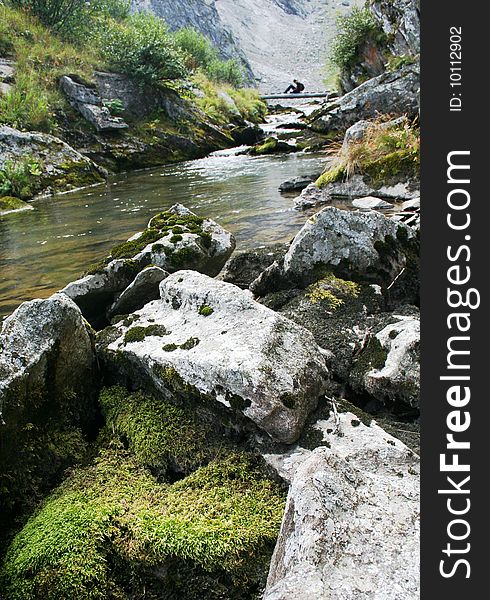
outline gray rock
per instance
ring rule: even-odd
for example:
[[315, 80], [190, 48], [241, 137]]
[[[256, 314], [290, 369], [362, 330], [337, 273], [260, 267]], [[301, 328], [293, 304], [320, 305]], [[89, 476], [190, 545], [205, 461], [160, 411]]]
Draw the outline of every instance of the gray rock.
[[96, 273], [89, 274], [66, 285], [61, 291], [74, 301], [80, 309], [85, 318], [97, 329], [105, 325], [107, 318], [107, 310], [114, 302], [116, 297], [127, 288], [137, 275], [146, 265], [142, 262], [123, 259], [124, 260], [113, 260], [99, 269]]
[[374, 184], [369, 177], [354, 173], [350, 178], [330, 183], [320, 189], [314, 184], [309, 185], [294, 201], [296, 210], [304, 210], [326, 204], [331, 204], [333, 200], [349, 201], [362, 197], [375, 196], [383, 199], [397, 201], [414, 198], [420, 196], [420, 179], [398, 175], [390, 181], [386, 181], [383, 185]]
[[279, 191], [283, 192], [288, 192], [301, 191], [318, 178], [319, 174], [314, 175], [299, 176], [281, 183], [279, 187]]
[[344, 151], [353, 143], [358, 142], [363, 140], [367, 132], [372, 125], [372, 121], [362, 120], [355, 123], [348, 128], [345, 133], [343, 142], [342, 151]]
[[213, 410], [226, 412], [238, 426], [252, 422], [276, 440], [290, 444], [298, 438], [308, 415], [327, 388], [328, 374], [321, 352], [308, 331], [252, 300], [251, 294], [229, 283], [218, 281], [193, 271], [178, 271], [160, 283], [162, 299], [150, 303], [134, 314], [140, 332], [147, 335], [139, 341], [131, 341], [131, 325], [116, 324], [117, 331], [99, 345], [99, 355], [108, 369], [120, 380], [148, 381], [161, 393], [182, 396], [184, 402], [194, 401]]
[[420, 209], [420, 199], [419, 197], [411, 200], [408, 200], [402, 203], [401, 207], [402, 211], [408, 211], [418, 209]]
[[399, 56], [408, 55], [416, 55], [420, 53], [420, 0], [374, 0], [370, 5], [370, 9], [380, 24], [389, 41], [388, 46], [392, 53]]
[[405, 263], [403, 256], [389, 264], [383, 264], [382, 258], [375, 246], [376, 242], [383, 242], [388, 235], [397, 240], [398, 228], [402, 227], [408, 238], [413, 237], [413, 232], [405, 226], [396, 224], [392, 220], [377, 212], [362, 213], [341, 210], [329, 206], [311, 217], [295, 237], [284, 259], [284, 272], [287, 277], [302, 279], [320, 265], [340, 268], [345, 263], [347, 272], [368, 279], [371, 272], [376, 280], [375, 272], [387, 272], [388, 279], [396, 276]]
[[389, 406], [395, 402], [403, 402], [415, 408], [419, 408], [420, 394], [420, 321], [417, 317], [400, 317], [398, 322], [388, 325], [376, 334], [375, 339], [365, 349], [358, 359], [359, 367], [355, 367], [351, 375], [351, 382], [358, 391], [365, 392]]
[[109, 318], [114, 315], [121, 314], [129, 314], [141, 308], [150, 301], [160, 298], [159, 283], [168, 276], [168, 272], [156, 266], [150, 266], [141, 271], [129, 285], [120, 295], [111, 307], [108, 314]]
[[353, 200], [352, 204], [357, 208], [365, 210], [388, 209], [393, 208], [393, 204], [387, 202], [379, 198], [371, 196], [360, 198]]
[[310, 125], [313, 130], [322, 133], [342, 132], [360, 120], [370, 119], [382, 114], [406, 115], [409, 119], [415, 117], [419, 111], [420, 74], [418, 64], [405, 66], [394, 72], [387, 72], [369, 80], [332, 103], [328, 104], [312, 114], [310, 118]]
[[374, 424], [367, 427], [352, 413], [340, 413], [338, 422], [334, 417], [318, 423], [317, 427], [323, 433], [324, 445], [311, 452], [303, 450], [287, 455], [270, 455], [265, 457], [291, 484], [281, 530], [271, 563], [264, 600], [360, 600], [415, 600], [419, 598], [419, 528], [420, 494], [419, 459], [407, 447]]
[[63, 76], [59, 79], [61, 88], [68, 98], [72, 106], [79, 111], [82, 116], [95, 127], [97, 131], [110, 131], [123, 129], [127, 129], [128, 126], [121, 117], [112, 116], [108, 108], [103, 106], [101, 97], [96, 90], [76, 82], [70, 76]]
[[273, 244], [275, 245], [261, 247], [253, 250], [240, 252], [235, 253], [226, 263], [221, 274], [219, 275], [220, 279], [238, 286], [242, 288], [248, 288], [251, 283], [268, 267], [274, 262], [283, 258], [287, 251], [289, 244]]
[[[120, 259], [114, 259], [112, 255], [107, 259], [107, 264], [100, 266], [95, 273], [87, 275], [67, 285], [62, 291], [75, 301], [84, 315], [97, 330], [106, 325], [108, 312], [115, 314], [113, 310], [109, 310], [119, 296], [145, 267], [153, 265], [171, 273], [180, 269], [193, 269], [214, 276], [219, 273], [235, 248], [235, 240], [232, 234], [210, 219], [202, 219], [200, 233], [192, 233], [183, 225], [179, 241], [174, 241], [170, 231], [162, 225], [156, 226], [164, 214], [164, 218], [174, 215], [184, 218], [197, 216], [182, 205], [176, 204], [167, 211], [150, 219], [146, 232], [140, 232], [131, 237], [127, 242], [136, 242], [142, 236], [151, 231], [155, 232], [155, 237], [141, 248], [128, 249], [128, 256]], [[134, 298], [134, 289], [130, 295]], [[116, 249], [111, 250], [116, 255]], [[158, 272], [153, 271], [152, 276]]]
[[12, 527], [12, 522], [8, 523], [9, 511], [23, 509], [39, 500], [41, 492], [46, 492], [55, 477], [72, 464], [84, 445], [83, 434], [95, 419], [95, 399], [98, 387], [98, 370], [90, 333], [77, 306], [63, 294], [56, 294], [45, 300], [35, 300], [21, 304], [2, 324], [0, 336], [0, 499], [2, 506], [0, 521], [8, 520], [1, 526]]
[[12, 83], [14, 81], [16, 68], [15, 67], [15, 62], [11, 60], [4, 58], [0, 58], [0, 82], [8, 83]]
[[12, 90], [12, 86], [8, 83], [2, 82], [0, 80], [0, 97], [8, 95]]
[[93, 162], [56, 137], [48, 134], [33, 132], [22, 132], [18, 130], [4, 125], [0, 125], [0, 169], [8, 162], [16, 162], [24, 160], [28, 157], [30, 161], [38, 164], [41, 174], [32, 180], [34, 194], [45, 193], [80, 187], [101, 182], [108, 173]]

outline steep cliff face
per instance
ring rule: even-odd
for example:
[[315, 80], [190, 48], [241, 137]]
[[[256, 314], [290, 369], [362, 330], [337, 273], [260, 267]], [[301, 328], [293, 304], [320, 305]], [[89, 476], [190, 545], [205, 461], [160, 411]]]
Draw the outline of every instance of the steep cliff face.
[[133, 0], [134, 10], [149, 10], [165, 19], [172, 29], [190, 25], [207, 35], [221, 51], [224, 57], [241, 57], [253, 73], [258, 87], [265, 92], [283, 91], [293, 77], [303, 80], [309, 91], [324, 89], [325, 65], [328, 46], [334, 34], [336, 15], [348, 12], [352, 6], [363, 4], [362, 0]]

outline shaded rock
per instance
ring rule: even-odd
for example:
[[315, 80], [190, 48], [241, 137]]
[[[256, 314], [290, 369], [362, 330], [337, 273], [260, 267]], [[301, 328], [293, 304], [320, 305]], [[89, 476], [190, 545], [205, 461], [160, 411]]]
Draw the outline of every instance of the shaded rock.
[[343, 143], [342, 150], [344, 151], [353, 143], [358, 142], [363, 140], [372, 125], [372, 121], [362, 120], [355, 123], [348, 128], [345, 133]]
[[366, 392], [375, 398], [388, 405], [398, 402], [406, 403], [412, 407], [418, 408], [420, 395], [420, 322], [418, 318], [400, 316], [398, 322], [387, 325], [372, 338], [361, 353], [351, 373], [350, 382], [353, 388], [359, 392]]
[[360, 120], [374, 118], [381, 114], [405, 115], [410, 118], [417, 116], [419, 109], [420, 76], [418, 63], [402, 67], [396, 71], [382, 74], [365, 82], [336, 101], [329, 103], [312, 114], [310, 118], [310, 127], [315, 131], [322, 133], [342, 132]]
[[302, 451], [299, 455], [266, 456], [267, 460], [291, 481], [283, 523], [271, 564], [264, 600], [317, 600], [321, 598], [336, 600], [355, 600], [362, 598], [377, 600], [416, 600], [419, 596], [419, 492], [420, 482], [418, 457], [399, 441], [375, 425], [365, 426], [353, 413], [340, 413], [338, 423], [334, 417], [317, 424], [325, 444], [311, 452]]
[[84, 435], [95, 417], [95, 399], [98, 385], [96, 361], [90, 334], [78, 307], [63, 294], [56, 294], [47, 299], [25, 302], [3, 322], [0, 335], [0, 410], [3, 424], [0, 428], [0, 498], [2, 506], [2, 521], [36, 503], [63, 470], [80, 457], [85, 448]]
[[128, 259], [111, 260], [106, 266], [101, 266], [97, 272], [88, 274], [81, 278], [68, 284], [60, 291], [75, 302], [86, 319], [97, 329], [104, 326], [107, 320], [107, 310], [114, 302], [119, 293], [126, 289], [145, 265], [139, 262]]
[[102, 105], [102, 100], [97, 91], [73, 80], [71, 77], [65, 75], [60, 78], [60, 86], [68, 98], [71, 105], [89, 122], [99, 131], [111, 131], [123, 129], [127, 129], [128, 125], [121, 118], [112, 115], [107, 107]]
[[379, 329], [379, 323], [385, 323], [388, 316], [379, 314], [384, 308], [384, 299], [378, 286], [359, 284], [341, 279], [331, 274], [327, 274], [304, 290], [294, 289], [287, 293], [272, 293], [261, 298], [260, 302], [309, 330], [320, 347], [328, 351], [327, 365], [337, 380], [347, 382], [355, 356], [359, 351], [368, 332], [375, 328]]
[[309, 332], [253, 300], [250, 293], [228, 283], [217, 281], [192, 271], [180, 271], [171, 275], [160, 284], [162, 299], [150, 303], [132, 315], [138, 318], [137, 327], [119, 322], [110, 335], [100, 339], [99, 354], [105, 365], [118, 381], [148, 381], [161, 393], [183, 397], [184, 402], [193, 402], [214, 411], [224, 410], [235, 422], [235, 426], [244, 426], [251, 421], [277, 441], [292, 443], [299, 437], [306, 418], [326, 389], [328, 374], [320, 351]]
[[311, 183], [317, 179], [319, 175], [316, 174], [314, 175], [299, 176], [289, 180], [288, 180], [280, 184], [279, 189], [280, 192], [286, 192], [300, 191], [307, 187]]
[[160, 213], [151, 219], [146, 230], [138, 233], [125, 242], [114, 247], [105, 262], [95, 266], [92, 273], [67, 285], [62, 291], [75, 301], [80, 307], [84, 315], [95, 328], [99, 329], [107, 324], [107, 312], [119, 296], [145, 267], [153, 265], [169, 272], [189, 268], [214, 276], [218, 274], [235, 248], [235, 240], [232, 234], [225, 230], [213, 220], [200, 218], [180, 204], [176, 204], [167, 211]]
[[251, 283], [268, 267], [275, 261], [282, 259], [287, 251], [289, 244], [273, 244], [275, 245], [261, 247], [250, 251], [246, 251], [235, 253], [226, 263], [220, 277], [223, 280], [243, 288], [248, 288]]
[[[263, 272], [250, 286], [255, 295], [262, 296], [273, 291], [295, 287], [303, 287], [319, 279], [325, 271], [332, 272], [339, 277], [389, 286], [398, 275], [397, 283], [401, 285], [400, 279], [407, 278], [400, 293], [407, 294], [406, 302], [411, 302], [413, 297], [418, 295], [418, 245], [414, 232], [403, 224], [399, 224], [377, 212], [354, 212], [341, 210], [328, 206], [311, 217], [296, 236], [291, 244], [282, 264], [275, 263]], [[390, 292], [395, 294], [393, 287]]]
[[236, 144], [241, 145], [251, 146], [260, 142], [264, 138], [264, 134], [262, 129], [258, 126], [251, 123], [249, 123], [244, 126], [237, 126], [231, 130], [231, 134]]
[[148, 302], [160, 298], [159, 286], [160, 282], [168, 276], [168, 272], [156, 266], [150, 266], [137, 274], [135, 278], [116, 300], [109, 310], [108, 316], [119, 314], [129, 314], [143, 307]]
[[29, 186], [22, 190], [20, 195], [25, 199], [40, 193], [47, 193], [80, 187], [96, 183], [102, 182], [107, 173], [90, 160], [59, 139], [49, 134], [30, 132], [23, 132], [4, 125], [0, 125], [0, 169], [8, 162], [23, 162], [28, 157], [30, 162], [36, 165], [39, 174], [29, 179]]
[[299, 149], [294, 145], [278, 139], [274, 137], [267, 137], [266, 140], [258, 145], [254, 146], [248, 150], [248, 153], [252, 155], [265, 155], [277, 153], [288, 153], [295, 152]]
[[3, 82], [0, 81], [0, 97], [8, 95], [12, 91], [12, 87], [11, 84]]
[[352, 204], [357, 208], [365, 210], [388, 209], [393, 208], [393, 204], [387, 202], [379, 198], [371, 196], [360, 198], [353, 200]]

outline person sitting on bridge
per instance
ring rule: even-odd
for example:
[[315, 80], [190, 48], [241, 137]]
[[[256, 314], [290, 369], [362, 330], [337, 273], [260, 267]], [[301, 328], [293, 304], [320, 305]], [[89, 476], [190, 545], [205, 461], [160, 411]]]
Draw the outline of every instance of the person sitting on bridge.
[[304, 84], [300, 82], [296, 79], [294, 79], [292, 84], [290, 84], [284, 93], [286, 94], [289, 93], [298, 94], [302, 92], [305, 88]]

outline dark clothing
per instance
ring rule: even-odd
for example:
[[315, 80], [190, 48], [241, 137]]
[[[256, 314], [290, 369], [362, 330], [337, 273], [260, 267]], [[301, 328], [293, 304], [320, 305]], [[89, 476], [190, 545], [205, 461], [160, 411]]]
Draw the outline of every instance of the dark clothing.
[[300, 82], [295, 82], [295, 83], [288, 86], [284, 93], [290, 93], [288, 92], [295, 93], [302, 93], [305, 88], [305, 86]]

